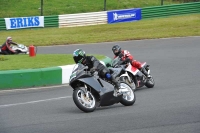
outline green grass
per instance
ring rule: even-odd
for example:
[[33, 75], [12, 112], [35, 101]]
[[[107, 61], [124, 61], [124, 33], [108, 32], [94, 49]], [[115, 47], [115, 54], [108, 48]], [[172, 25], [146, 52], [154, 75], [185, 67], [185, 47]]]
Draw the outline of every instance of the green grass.
[[[5, 55], [0, 55], [0, 71], [5, 70], [14, 70], [25, 69], [34, 68], [32, 69], [39, 68], [51, 67], [58, 66], [67, 65], [71, 64], [75, 64], [73, 58], [71, 54], [38, 54], [34, 57], [29, 57], [29, 55], [24, 55], [20, 54], [22, 55], [9, 55], [3, 56]], [[101, 59], [100, 60], [105, 58], [105, 56], [101, 55], [94, 55], [97, 59]]]
[[11, 36], [15, 42], [24, 44], [28, 46], [31, 44], [38, 46], [62, 45], [75, 44], [91, 43], [104, 42], [120, 41], [133, 40], [145, 39], [158, 38], [175, 37], [194, 36], [200, 36], [200, 14], [193, 14], [188, 15], [176, 16], [165, 18], [152, 19], [126, 23], [108, 24], [92, 26], [79, 27], [63, 28], [53, 28], [33, 29], [15, 30], [5, 31], [1, 31], [0, 39], [3, 44], [7, 36]]
[[[43, 15], [46, 16], [52, 15], [69, 14], [77, 13], [90, 12], [103, 11], [104, 9], [104, 0], [43, 0]], [[0, 18], [12, 17], [33, 16], [38, 16], [42, 13], [39, 9], [41, 5], [41, 0], [0, 0]], [[122, 9], [143, 7], [154, 6], [160, 6], [161, 4], [161, 0], [106, 0], [106, 9], [109, 10]], [[184, 0], [164, 0], [164, 5], [170, 4], [183, 3]]]

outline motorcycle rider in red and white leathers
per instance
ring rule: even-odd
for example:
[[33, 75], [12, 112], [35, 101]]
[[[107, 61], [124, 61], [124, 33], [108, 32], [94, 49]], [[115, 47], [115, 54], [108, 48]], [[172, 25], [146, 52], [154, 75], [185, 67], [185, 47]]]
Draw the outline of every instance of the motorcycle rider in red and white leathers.
[[17, 52], [13, 50], [12, 50], [10, 46], [12, 45], [10, 44], [19, 45], [17, 43], [13, 42], [12, 43], [12, 38], [11, 37], [7, 37], [6, 41], [1, 47], [1, 52], [6, 55], [10, 54], [14, 54]]
[[128, 50], [122, 50], [120, 46], [118, 45], [114, 45], [112, 48], [112, 50], [115, 56], [114, 58], [116, 58], [118, 55], [122, 60], [123, 61], [130, 62], [130, 64], [134, 67], [138, 69], [147, 77], [148, 77], [148, 73], [144, 67], [142, 67], [142, 64], [138, 61], [134, 60], [133, 56], [132, 56]]

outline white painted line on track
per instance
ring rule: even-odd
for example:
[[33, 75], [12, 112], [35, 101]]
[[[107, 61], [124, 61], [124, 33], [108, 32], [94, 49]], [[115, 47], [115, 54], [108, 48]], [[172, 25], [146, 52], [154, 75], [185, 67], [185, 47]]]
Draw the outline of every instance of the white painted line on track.
[[[113, 44], [120, 42], [125, 42], [140, 41], [152, 40], [167, 39], [177, 39], [181, 38], [179, 39], [184, 38], [199, 38], [200, 36], [185, 36], [181, 37], [174, 37], [160, 38], [154, 38], [144, 39], [134, 40], [124, 41], [120, 41], [106, 42], [93, 43], [79, 44], [74, 44], [60, 45], [56, 45], [57, 46], [62, 46], [66, 47], [67, 46], [82, 45], [98, 44], [107, 43], [112, 43], [110, 44], [115, 43]], [[40, 47], [55, 47], [55, 45], [54, 46], [37, 46]]]
[[43, 89], [52, 88], [56, 88], [65, 86], [69, 86], [69, 84], [65, 84], [61, 85], [53, 86], [39, 87], [31, 88], [17, 89], [4, 90], [0, 90], [0, 93], [7, 92], [13, 92], [22, 91], [35, 90]]
[[48, 99], [33, 101], [31, 101], [22, 103], [18, 103], [10, 104], [0, 105], [0, 108], [4, 108], [9, 107], [21, 105], [32, 104], [42, 102], [46, 102], [50, 101], [63, 99], [67, 98], [71, 98], [73, 96], [67, 96], [65, 97], [61, 97]]

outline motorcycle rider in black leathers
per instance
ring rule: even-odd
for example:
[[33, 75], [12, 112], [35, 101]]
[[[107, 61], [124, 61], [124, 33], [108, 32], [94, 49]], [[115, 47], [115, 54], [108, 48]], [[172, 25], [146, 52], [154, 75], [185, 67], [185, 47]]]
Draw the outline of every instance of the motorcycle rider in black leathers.
[[105, 78], [109, 80], [113, 83], [115, 87], [114, 96], [118, 96], [122, 94], [119, 93], [120, 85], [120, 83], [110, 74], [110, 70], [106, 67], [98, 60], [93, 56], [86, 56], [85, 51], [84, 51], [81, 49], [76, 49], [73, 53], [73, 58], [75, 62], [76, 63], [80, 63], [86, 66], [88, 66], [88, 71], [92, 72], [92, 73], [96, 71], [97, 71], [100, 78]]

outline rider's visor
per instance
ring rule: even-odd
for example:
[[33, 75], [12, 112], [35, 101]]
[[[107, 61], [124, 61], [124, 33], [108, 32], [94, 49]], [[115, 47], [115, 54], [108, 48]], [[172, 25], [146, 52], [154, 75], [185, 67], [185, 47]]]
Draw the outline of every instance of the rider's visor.
[[114, 53], [118, 53], [118, 52], [117, 48], [115, 51], [114, 49]]

